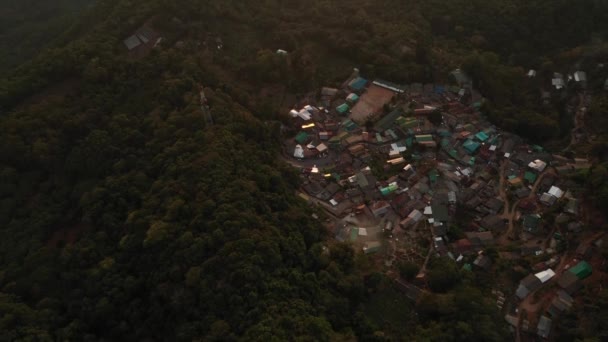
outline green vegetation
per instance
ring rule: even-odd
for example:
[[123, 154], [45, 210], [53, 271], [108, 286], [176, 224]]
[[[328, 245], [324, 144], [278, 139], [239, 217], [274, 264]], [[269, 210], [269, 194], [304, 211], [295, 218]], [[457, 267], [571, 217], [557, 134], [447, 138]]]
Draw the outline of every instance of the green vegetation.
[[[545, 82], [553, 70], [579, 59], [591, 33], [605, 38], [605, 4], [600, 2], [536, 1], [457, 1], [299, 1], [179, 1], [102, 1], [87, 9], [88, 1], [56, 1], [2, 1], [0, 18], [0, 90], [0, 330], [5, 340], [218, 340], [272, 341], [301, 340], [389, 340], [394, 334], [404, 339], [438, 341], [507, 340], [502, 318], [466, 274], [447, 258], [431, 260], [428, 278], [430, 290], [415, 307], [376, 274], [365, 281], [351, 246], [330, 242], [323, 226], [311, 218], [313, 211], [294, 195], [299, 179], [295, 171], [277, 159], [283, 109], [322, 85], [339, 85], [357, 65], [369, 79], [378, 77], [401, 83], [447, 81], [447, 71], [461, 66], [487, 98], [482, 111], [503, 127], [537, 141], [560, 138], [570, 130], [560, 103], [543, 108], [538, 95], [539, 84], [525, 78], [524, 68], [538, 68]], [[140, 58], [128, 55], [122, 41], [146, 22], [164, 37], [161, 47]], [[592, 169], [585, 181], [598, 203], [608, 203], [605, 164]], [[603, 130], [592, 150], [605, 157], [606, 138]], [[598, 123], [606, 107], [605, 98], [589, 111]], [[415, 274], [413, 264], [399, 267], [405, 279]], [[200, 90], [205, 92], [209, 111], [200, 104]], [[373, 170], [382, 176], [384, 167], [377, 162]], [[279, 48], [289, 51], [286, 57], [273, 53]], [[216, 37], [221, 37], [223, 49], [214, 46]], [[601, 55], [593, 54], [583, 62], [587, 63]]]

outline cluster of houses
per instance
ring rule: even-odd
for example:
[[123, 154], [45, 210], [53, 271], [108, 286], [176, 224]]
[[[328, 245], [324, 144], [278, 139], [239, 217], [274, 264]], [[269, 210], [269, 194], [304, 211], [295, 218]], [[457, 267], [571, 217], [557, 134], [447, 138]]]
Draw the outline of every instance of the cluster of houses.
[[[574, 188], [564, 176], [590, 167], [589, 160], [571, 159], [549, 153], [540, 146], [527, 143], [516, 135], [502, 131], [490, 123], [480, 111], [483, 99], [472, 87], [469, 79], [461, 70], [452, 72], [452, 85], [421, 84], [399, 85], [380, 80], [368, 81], [356, 73], [339, 88], [321, 88], [319, 102], [292, 109], [289, 113], [298, 132], [290, 143], [294, 158], [303, 161], [329, 156], [323, 166], [303, 168], [303, 192], [319, 201], [335, 216], [365, 215], [371, 220], [391, 223], [386, 227], [395, 233], [424, 230], [430, 235], [433, 253], [451, 258], [465, 269], [481, 272], [491, 270], [495, 260], [484, 251], [498, 243], [498, 238], [510, 230], [509, 238], [523, 241], [521, 251], [512, 253], [514, 258], [544, 255], [551, 258], [534, 266], [534, 272], [522, 280], [516, 292], [517, 299], [522, 300], [557, 277], [562, 288], [555, 296], [552, 312], [556, 313], [571, 304], [569, 297], [588, 273], [577, 270], [586, 267], [584, 261], [567, 272], [557, 275], [552, 269], [560, 260], [559, 254], [564, 248], [564, 239], [559, 232], [549, 239], [548, 247], [539, 243], [558, 225], [567, 233], [578, 234], [582, 229], [579, 214], [580, 199], [569, 188]], [[543, 337], [551, 331], [550, 324], [555, 315], [547, 314], [539, 321], [538, 334]], [[373, 253], [380, 250], [380, 242], [363, 245], [364, 253]], [[466, 214], [468, 220], [456, 222], [457, 212]], [[583, 80], [584, 74], [577, 73], [577, 80]], [[451, 231], [456, 224], [459, 232]]]
[[[580, 291], [583, 286], [585, 279], [589, 278], [592, 274], [592, 267], [589, 261], [594, 251], [595, 244], [583, 244], [578, 247], [576, 257], [570, 264], [566, 265], [566, 270], [559, 275], [548, 267], [555, 266], [560, 261], [559, 257], [554, 257], [543, 264], [545, 269], [537, 273], [532, 273], [521, 280], [515, 294], [518, 300], [523, 300], [534, 292], [538, 291], [544, 287], [551, 291], [549, 300], [545, 302], [542, 308], [541, 314], [536, 325], [531, 325], [529, 319], [526, 318], [522, 323], [522, 330], [530, 333], [534, 333], [543, 338], [548, 338], [555, 327], [554, 322], [558, 320], [562, 315], [572, 308], [575, 298], [576, 293]], [[514, 325], [518, 325], [513, 316], [507, 315], [507, 320]], [[552, 281], [558, 285], [552, 288], [546, 285]], [[601, 243], [596, 240], [596, 244]]]

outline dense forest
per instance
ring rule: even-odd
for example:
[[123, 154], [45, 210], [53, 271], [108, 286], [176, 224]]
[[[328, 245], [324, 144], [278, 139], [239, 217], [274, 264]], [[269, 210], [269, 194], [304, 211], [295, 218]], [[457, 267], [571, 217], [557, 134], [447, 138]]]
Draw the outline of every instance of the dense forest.
[[[563, 137], [571, 127], [562, 123], [558, 109], [540, 107], [535, 85], [525, 79], [525, 68], [541, 68], [547, 74], [571, 61], [589, 63], [607, 55], [602, 47], [587, 55], [578, 47], [606, 37], [606, 2], [598, 1], [512, 1], [426, 1], [206, 1], [97, 1], [65, 1], [50, 3], [42, 1], [0, 1], [0, 73], [8, 75], [0, 80], [0, 330], [3, 340], [151, 340], [338, 341], [342, 340], [499, 341], [510, 339], [502, 319], [487, 298], [488, 283], [442, 259], [432, 260], [429, 286], [435, 292], [424, 297], [416, 307], [403, 305], [402, 328], [396, 329], [366, 315], [376, 294], [393, 290], [391, 282], [372, 267], [348, 245], [329, 241], [327, 232], [310, 207], [294, 195], [300, 179], [292, 168], [278, 159], [282, 100], [288, 95], [299, 97], [319, 86], [343, 81], [355, 65], [370, 77], [383, 77], [399, 83], [445, 81], [449, 70], [461, 66], [469, 72], [489, 100], [485, 109], [492, 120], [525, 136], [544, 141]], [[130, 56], [121, 41], [146, 22], [164, 37], [161, 47], [138, 59]], [[605, 186], [606, 169], [597, 168], [588, 187]], [[599, 157], [606, 151], [606, 132], [602, 130], [595, 151]], [[281, 95], [261, 96], [260, 88], [282, 86]], [[220, 36], [224, 46], [220, 52], [205, 45]], [[272, 53], [279, 47], [291, 52], [287, 61]], [[200, 106], [200, 90], [204, 91], [210, 113]], [[605, 99], [595, 111], [605, 111]]]

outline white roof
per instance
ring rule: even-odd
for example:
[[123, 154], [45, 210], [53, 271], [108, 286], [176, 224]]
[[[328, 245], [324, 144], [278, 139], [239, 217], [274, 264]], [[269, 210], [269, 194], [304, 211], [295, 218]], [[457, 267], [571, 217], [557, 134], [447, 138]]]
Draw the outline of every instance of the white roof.
[[322, 144], [319, 144], [316, 148], [318, 151], [322, 153], [323, 152], [327, 150], [328, 148], [324, 143], [320, 143]]
[[304, 153], [303, 149], [301, 145], [296, 145], [294, 152], [294, 157], [297, 158], [304, 158]]
[[497, 148], [497, 146], [495, 145], [491, 145], [489, 149], [491, 151], [495, 151]]
[[544, 171], [547, 165], [547, 163], [541, 160], [538, 160], [538, 159], [531, 162], [527, 165], [531, 168], [540, 172]]
[[528, 77], [532, 77], [536, 76], [536, 71], [532, 69], [530, 71], [529, 69], [528, 76]]
[[365, 228], [359, 228], [358, 235], [362, 236], [366, 236], [368, 235], [367, 233], [367, 229]]
[[310, 105], [306, 105], [305, 107], [304, 105], [304, 110], [308, 111], [309, 112], [315, 111], [314, 110], [314, 108]]
[[311, 170], [311, 173], [319, 173], [319, 170], [315, 164]]
[[334, 206], [338, 205], [338, 202], [333, 199], [332, 198], [329, 202]]
[[432, 210], [431, 206], [427, 206], [426, 208], [425, 206], [424, 213], [426, 215], [432, 215]]
[[576, 82], [586, 81], [586, 73], [583, 71], [578, 71], [574, 73], [574, 78]]
[[560, 198], [564, 195], [564, 191], [559, 188], [555, 186], [552, 186], [548, 192], [550, 194], [554, 196], [559, 199]]
[[392, 151], [403, 152], [407, 150], [408, 149], [404, 146], [399, 146], [395, 143], [392, 143], [391, 146]]
[[564, 81], [563, 78], [555, 78], [553, 79], [552, 80], [552, 85], [556, 87], [557, 89], [561, 89], [564, 85]]
[[294, 117], [294, 118], [298, 116], [298, 111], [294, 109], [292, 109], [289, 113], [290, 116]]
[[545, 283], [549, 280], [555, 276], [555, 272], [553, 270], [549, 269], [548, 268], [547, 270], [540, 272], [534, 275], [543, 283]]
[[298, 116], [301, 118], [305, 121], [307, 121], [311, 119], [311, 115], [307, 110], [303, 109], [300, 112], [299, 110]]

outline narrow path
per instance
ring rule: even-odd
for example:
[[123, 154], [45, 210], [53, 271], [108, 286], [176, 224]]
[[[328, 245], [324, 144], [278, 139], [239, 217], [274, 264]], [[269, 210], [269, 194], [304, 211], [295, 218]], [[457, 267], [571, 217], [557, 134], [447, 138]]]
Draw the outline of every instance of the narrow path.
[[576, 132], [584, 128], [584, 119], [585, 111], [583, 111], [583, 107], [587, 107], [588, 103], [587, 102], [586, 95], [583, 91], [583, 93], [578, 93], [579, 101], [575, 111], [573, 120], [574, 122], [574, 126], [570, 133], [571, 135], [570, 144], [563, 150], [568, 150], [574, 145], [578, 144], [578, 140], [576, 137]]

